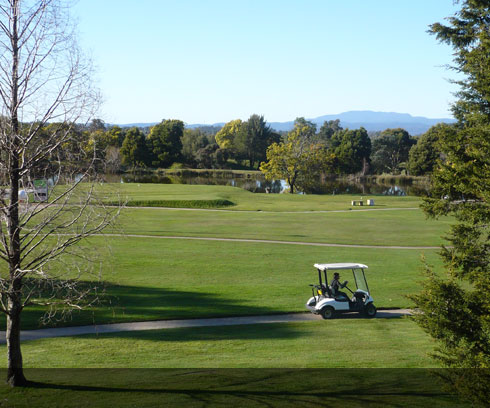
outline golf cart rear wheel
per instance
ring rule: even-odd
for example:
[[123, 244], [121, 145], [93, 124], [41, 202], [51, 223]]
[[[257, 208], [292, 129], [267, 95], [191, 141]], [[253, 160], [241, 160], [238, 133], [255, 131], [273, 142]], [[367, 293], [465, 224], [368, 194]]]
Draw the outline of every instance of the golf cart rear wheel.
[[375, 317], [377, 311], [375, 306], [373, 303], [369, 303], [365, 308], [365, 312], [364, 310], [365, 316], [370, 318]]
[[322, 309], [320, 313], [323, 319], [332, 319], [334, 316], [334, 310], [332, 307], [328, 306]]

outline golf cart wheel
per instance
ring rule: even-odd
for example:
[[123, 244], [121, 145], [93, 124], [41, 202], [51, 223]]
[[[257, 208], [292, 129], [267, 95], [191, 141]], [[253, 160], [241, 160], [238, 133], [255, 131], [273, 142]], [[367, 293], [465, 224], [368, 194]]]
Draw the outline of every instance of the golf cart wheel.
[[332, 319], [334, 316], [334, 310], [332, 307], [328, 306], [322, 309], [320, 313], [323, 319]]
[[369, 303], [365, 308], [365, 315], [370, 318], [375, 317], [377, 310], [374, 304], [373, 303]]

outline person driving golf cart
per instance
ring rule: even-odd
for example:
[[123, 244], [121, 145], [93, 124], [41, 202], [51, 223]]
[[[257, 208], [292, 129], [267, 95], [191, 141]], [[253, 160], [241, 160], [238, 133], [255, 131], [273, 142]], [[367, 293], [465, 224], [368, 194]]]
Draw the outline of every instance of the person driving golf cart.
[[[368, 269], [368, 266], [360, 263], [327, 263], [321, 264], [313, 264], [318, 273], [318, 284], [309, 284], [313, 294], [308, 300], [306, 304], [306, 308], [315, 314], [319, 314], [325, 319], [331, 319], [339, 313], [350, 312], [358, 312], [366, 316], [371, 318], [376, 315], [376, 308], [368, 286], [364, 270]], [[347, 281], [340, 283], [340, 276], [337, 270], [352, 270], [356, 291], [349, 289]], [[327, 271], [334, 271], [334, 278], [329, 286]], [[351, 299], [344, 293], [339, 290], [345, 288], [353, 295]]]
[[341, 283], [340, 280], [340, 276], [338, 272], [337, 272], [332, 276], [334, 276], [332, 282], [331, 280], [330, 287], [334, 298], [342, 299], [341, 298], [349, 299], [349, 298], [346, 293], [340, 291], [340, 289], [343, 289], [346, 285], [347, 282]]

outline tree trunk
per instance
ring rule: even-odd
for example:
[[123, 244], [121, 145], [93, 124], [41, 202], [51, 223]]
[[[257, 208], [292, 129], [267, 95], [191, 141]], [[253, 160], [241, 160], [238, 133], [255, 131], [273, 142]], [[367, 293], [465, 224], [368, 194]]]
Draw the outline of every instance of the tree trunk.
[[19, 204], [18, 200], [20, 173], [19, 166], [19, 133], [20, 129], [18, 117], [18, 87], [19, 83], [18, 70], [19, 58], [18, 35], [19, 5], [19, 0], [15, 0], [11, 5], [12, 11], [12, 33], [11, 37], [12, 57], [10, 124], [9, 179], [10, 189], [9, 204], [7, 218], [9, 242], [9, 269], [10, 285], [8, 293], [7, 328], [6, 336], [8, 360], [7, 383], [12, 386], [26, 385], [26, 380], [23, 371], [20, 336], [20, 326], [22, 307], [22, 280], [19, 275], [21, 251], [20, 240], [19, 213]]
[[7, 318], [7, 328], [6, 335], [8, 359], [7, 382], [12, 387], [27, 385], [27, 381], [24, 375], [23, 370], [20, 335], [21, 313], [21, 301], [20, 294], [14, 288], [14, 292], [9, 297], [9, 308], [10, 312]]
[[290, 194], [294, 194], [294, 188], [295, 178], [291, 179], [293, 180], [289, 179], [287, 180], [290, 187], [290, 191], [289, 192]]
[[11, 143], [14, 147], [11, 153], [10, 184], [10, 204], [8, 210], [8, 232], [10, 240], [10, 251], [9, 267], [10, 285], [8, 293], [7, 322], [7, 331], [6, 333], [8, 360], [7, 383], [12, 386], [19, 386], [27, 384], [23, 372], [20, 336], [20, 327], [22, 307], [22, 279], [19, 275], [21, 250], [20, 241], [19, 212], [18, 191], [19, 193], [19, 158], [16, 150], [18, 142], [17, 138], [18, 130], [18, 124], [16, 116], [13, 120], [13, 139]]
[[294, 190], [296, 179], [298, 175], [298, 173], [299, 172], [295, 171], [292, 177], [288, 178], [288, 180], [287, 180], [290, 187], [290, 194], [294, 194]]

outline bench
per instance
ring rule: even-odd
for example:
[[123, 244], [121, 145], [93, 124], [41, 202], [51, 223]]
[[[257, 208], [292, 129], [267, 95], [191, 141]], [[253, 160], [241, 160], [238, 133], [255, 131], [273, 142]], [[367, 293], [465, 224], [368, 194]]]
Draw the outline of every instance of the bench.
[[[362, 200], [352, 200], [351, 203], [352, 206], [362, 206], [364, 205], [364, 201]], [[368, 199], [366, 205], [370, 206], [374, 206], [374, 200], [372, 199]]]

